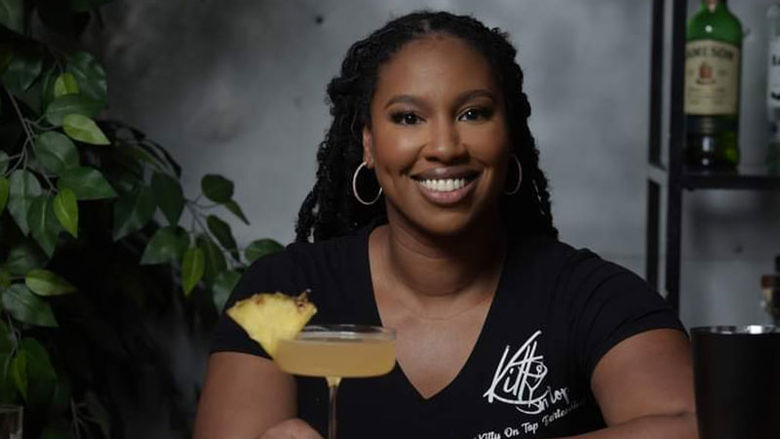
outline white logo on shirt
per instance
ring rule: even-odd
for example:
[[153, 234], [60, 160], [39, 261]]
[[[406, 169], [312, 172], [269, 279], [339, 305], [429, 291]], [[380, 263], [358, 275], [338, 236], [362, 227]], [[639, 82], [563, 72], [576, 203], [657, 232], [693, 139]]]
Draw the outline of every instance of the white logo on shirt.
[[542, 390], [542, 384], [548, 372], [548, 367], [544, 364], [542, 355], [537, 355], [538, 339], [541, 334], [539, 329], [510, 357], [511, 346], [506, 347], [494, 375], [492, 383], [483, 396], [487, 398], [489, 403], [497, 401], [515, 405], [518, 410], [527, 414], [538, 414], [545, 410], [549, 404], [547, 397], [550, 392], [550, 388]]

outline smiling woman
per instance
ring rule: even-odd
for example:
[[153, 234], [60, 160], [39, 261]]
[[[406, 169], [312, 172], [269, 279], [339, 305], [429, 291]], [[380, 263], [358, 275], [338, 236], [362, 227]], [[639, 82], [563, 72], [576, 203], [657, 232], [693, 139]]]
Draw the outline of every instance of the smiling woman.
[[[696, 438], [688, 344], [680, 323], [661, 298], [634, 274], [593, 254], [559, 242], [552, 220], [546, 179], [538, 167], [538, 154], [527, 124], [530, 108], [522, 87], [522, 73], [506, 36], [468, 16], [423, 12], [397, 18], [350, 48], [338, 77], [328, 85], [333, 123], [319, 150], [317, 181], [301, 207], [297, 228], [298, 243], [251, 266], [234, 292], [227, 306], [262, 290], [293, 294], [308, 288], [319, 310], [312, 324], [348, 323], [385, 326], [395, 330], [397, 366], [387, 376], [344, 382], [340, 393], [340, 438], [440, 437], [445, 438], [560, 437], [580, 434], [593, 438]], [[325, 431], [327, 390], [319, 379], [286, 376], [232, 320], [223, 318], [216, 334], [196, 427], [196, 438], [315, 438]], [[379, 188], [366, 184], [372, 171]]]

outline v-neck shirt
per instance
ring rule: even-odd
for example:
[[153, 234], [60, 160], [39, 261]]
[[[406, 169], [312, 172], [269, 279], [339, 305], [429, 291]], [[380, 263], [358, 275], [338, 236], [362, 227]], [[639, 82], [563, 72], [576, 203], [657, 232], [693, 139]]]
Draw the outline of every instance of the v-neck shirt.
[[[625, 338], [650, 329], [669, 328], [684, 330], [678, 318], [661, 297], [638, 276], [585, 250], [577, 250], [556, 240], [541, 236], [526, 236], [509, 242], [499, 283], [483, 325], [473, 349], [456, 377], [439, 392], [424, 399], [397, 364], [387, 376], [342, 380], [338, 397], [339, 439], [417, 437], [495, 439], [514, 437], [551, 437], [575, 435], [606, 426], [589, 386], [592, 370], [607, 351]], [[346, 323], [366, 325], [381, 325], [371, 279], [368, 245], [372, 224], [351, 235], [311, 244], [297, 243], [280, 252], [258, 260], [249, 268], [227, 302], [226, 307], [255, 293], [279, 291], [293, 296], [308, 288], [318, 311], [309, 324]], [[324, 378], [297, 377], [298, 416], [326, 435], [328, 393]], [[212, 352], [228, 351], [248, 353], [269, 359], [269, 355], [223, 312], [214, 337]]]

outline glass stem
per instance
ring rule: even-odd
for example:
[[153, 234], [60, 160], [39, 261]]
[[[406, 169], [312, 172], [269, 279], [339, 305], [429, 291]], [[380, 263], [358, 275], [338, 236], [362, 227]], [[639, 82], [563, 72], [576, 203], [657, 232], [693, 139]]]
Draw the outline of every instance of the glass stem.
[[337, 397], [338, 389], [341, 379], [340, 377], [325, 377], [329, 388], [329, 408], [328, 431], [328, 439], [336, 439], [337, 421]]

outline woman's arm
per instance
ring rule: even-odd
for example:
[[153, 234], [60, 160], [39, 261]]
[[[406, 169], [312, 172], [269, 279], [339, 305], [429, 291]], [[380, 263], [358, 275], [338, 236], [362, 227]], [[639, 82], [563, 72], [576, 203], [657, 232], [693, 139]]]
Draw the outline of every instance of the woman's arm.
[[296, 416], [296, 384], [292, 377], [280, 371], [272, 361], [248, 354], [228, 352], [223, 352], [210, 355], [203, 391], [199, 403], [197, 416], [195, 424], [194, 439], [254, 439], [259, 437], [270, 428]]
[[591, 388], [597, 400], [608, 428], [576, 437], [580, 439], [610, 439], [614, 438], [637, 439], [698, 439], [695, 409], [692, 364], [689, 342], [681, 331], [669, 329], [657, 329], [638, 334], [619, 343], [604, 355], [595, 368], [591, 380]]

